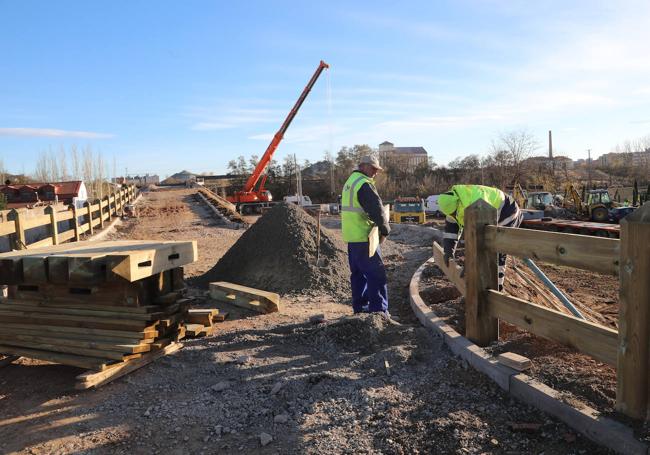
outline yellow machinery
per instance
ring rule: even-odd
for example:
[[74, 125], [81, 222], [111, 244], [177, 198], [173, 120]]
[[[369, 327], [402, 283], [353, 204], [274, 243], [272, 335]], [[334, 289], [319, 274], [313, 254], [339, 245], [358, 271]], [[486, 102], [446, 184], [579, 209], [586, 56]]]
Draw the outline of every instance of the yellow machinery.
[[395, 199], [391, 212], [391, 217], [390, 221], [396, 223], [409, 223], [424, 224], [426, 221], [426, 214], [423, 200], [415, 197], [403, 197]]
[[607, 222], [609, 218], [609, 210], [613, 205], [607, 190], [605, 189], [590, 190], [586, 192], [584, 201], [573, 185], [568, 184], [565, 193], [565, 208], [569, 208], [566, 205], [567, 201], [572, 200], [574, 208], [578, 215], [589, 218], [591, 221], [600, 222]]

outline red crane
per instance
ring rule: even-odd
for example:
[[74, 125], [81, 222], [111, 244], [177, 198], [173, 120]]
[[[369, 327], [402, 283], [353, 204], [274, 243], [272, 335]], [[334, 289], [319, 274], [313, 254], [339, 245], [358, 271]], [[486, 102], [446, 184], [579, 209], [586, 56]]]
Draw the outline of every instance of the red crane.
[[[258, 203], [271, 202], [272, 198], [270, 191], [266, 190], [264, 186], [268, 175], [264, 173], [285, 133], [291, 123], [317, 80], [324, 69], [328, 69], [329, 65], [321, 60], [319, 65], [290, 112], [268, 146], [267, 149], [241, 191], [237, 191], [234, 195], [227, 198], [230, 202], [238, 204]], [[261, 183], [257, 191], [255, 188], [260, 180], [261, 177]]]

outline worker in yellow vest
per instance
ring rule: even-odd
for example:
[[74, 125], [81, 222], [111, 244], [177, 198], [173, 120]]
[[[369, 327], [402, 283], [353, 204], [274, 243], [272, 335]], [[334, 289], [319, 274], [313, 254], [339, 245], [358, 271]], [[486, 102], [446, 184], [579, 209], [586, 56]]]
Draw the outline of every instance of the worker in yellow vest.
[[[464, 224], [464, 210], [478, 200], [482, 199], [497, 209], [498, 226], [513, 227], [519, 227], [523, 219], [522, 213], [513, 197], [496, 188], [479, 185], [454, 185], [448, 192], [439, 196], [438, 201], [440, 211], [446, 215], [445, 231], [443, 237], [444, 258], [447, 265], [449, 260], [454, 254], [457, 243], [461, 236]], [[507, 255], [499, 253], [498, 258], [498, 290], [502, 292], [505, 276], [506, 261]]]
[[388, 306], [387, 279], [385, 268], [382, 260], [380, 248], [370, 258], [369, 253], [369, 235], [373, 227], [377, 225], [380, 235], [380, 245], [390, 233], [390, 228], [388, 220], [384, 213], [382, 201], [375, 187], [374, 178], [378, 172], [382, 169], [376, 157], [372, 156], [363, 156], [357, 169], [352, 173], [344, 185], [341, 197], [341, 215], [343, 240], [348, 244], [348, 255], [351, 274], [352, 304], [354, 313], [369, 312], [379, 312], [389, 319]]

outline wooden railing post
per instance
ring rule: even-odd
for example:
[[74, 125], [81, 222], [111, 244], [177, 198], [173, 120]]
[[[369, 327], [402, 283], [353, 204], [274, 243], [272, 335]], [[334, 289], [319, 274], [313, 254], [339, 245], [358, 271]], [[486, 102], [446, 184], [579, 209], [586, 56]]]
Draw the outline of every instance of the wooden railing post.
[[79, 241], [80, 239], [79, 226], [78, 216], [78, 212], [77, 208], [75, 204], [71, 204], [68, 209], [73, 212], [72, 223], [73, 223], [74, 237], [73, 236], [74, 241]]
[[[116, 202], [115, 201], [115, 194], [114, 192], [109, 195], [109, 204], [108, 208], [109, 216], [109, 220], [112, 218], [114, 209], [115, 209], [116, 212], [115, 206]], [[113, 201], [113, 205], [111, 208], [111, 197]]]
[[621, 220], [620, 267], [619, 274], [620, 280], [619, 303], [619, 341], [617, 379], [616, 409], [630, 417], [639, 419], [650, 418], [648, 399], [650, 398], [648, 389], [650, 385], [648, 370], [649, 365], [650, 305], [650, 204], [646, 204]]
[[99, 209], [99, 217], [100, 225], [99, 223], [100, 229], [102, 229], [104, 228], [104, 221], [102, 203], [102, 199], [96, 199], [95, 202], [98, 205]]
[[15, 224], [15, 228], [14, 249], [18, 250], [27, 249], [25, 231], [23, 227], [25, 221], [24, 217], [25, 215], [23, 210], [12, 209], [9, 213], [7, 217], [8, 220], [13, 220]]
[[50, 205], [45, 208], [44, 212], [50, 216], [50, 229], [52, 241], [53, 245], [59, 245], [58, 228], [56, 210], [53, 205]]
[[83, 205], [86, 210], [87, 216], [88, 217], [89, 235], [93, 236], [94, 232], [94, 231], [92, 223], [92, 205], [89, 201], [85, 201]]
[[498, 319], [489, 316], [486, 289], [498, 289], [498, 279], [497, 254], [486, 249], [485, 234], [485, 225], [497, 225], [497, 213], [496, 209], [483, 200], [479, 200], [466, 209], [464, 213], [465, 265], [466, 294], [465, 299], [465, 315], [466, 337], [480, 346], [485, 346], [494, 341], [498, 340]]

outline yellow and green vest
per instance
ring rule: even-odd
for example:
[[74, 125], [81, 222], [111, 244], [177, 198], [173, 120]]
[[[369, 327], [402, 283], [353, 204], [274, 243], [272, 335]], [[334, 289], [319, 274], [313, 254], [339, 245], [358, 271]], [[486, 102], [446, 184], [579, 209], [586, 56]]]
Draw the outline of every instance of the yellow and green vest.
[[369, 183], [374, 189], [374, 181], [375, 180], [358, 171], [352, 173], [344, 185], [341, 197], [341, 210], [342, 234], [344, 242], [368, 242], [368, 236], [374, 224], [365, 212], [359, 202], [358, 197], [358, 191], [364, 183]]
[[458, 197], [458, 203], [456, 213], [454, 218], [462, 228], [464, 225], [464, 210], [472, 204], [480, 199], [482, 199], [498, 210], [503, 206], [505, 199], [505, 194], [497, 188], [478, 185], [453, 185], [450, 190], [452, 192]]

